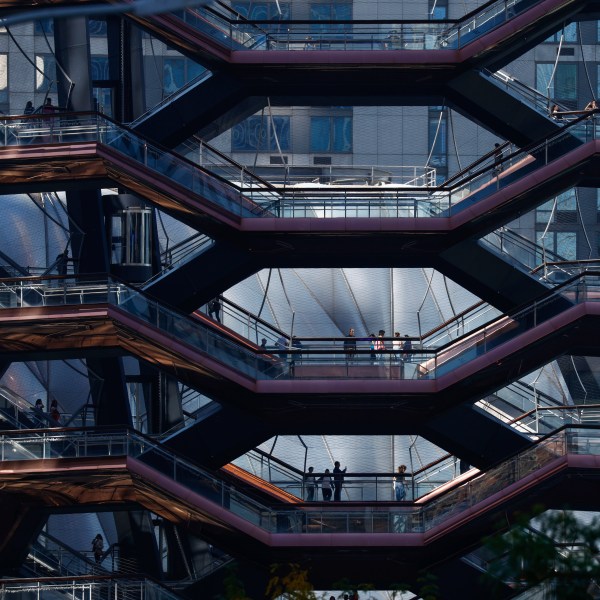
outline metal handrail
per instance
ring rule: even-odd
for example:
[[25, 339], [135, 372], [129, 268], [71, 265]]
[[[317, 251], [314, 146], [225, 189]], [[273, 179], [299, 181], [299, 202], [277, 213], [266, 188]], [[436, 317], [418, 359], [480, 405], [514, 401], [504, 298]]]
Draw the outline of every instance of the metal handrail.
[[[354, 508], [341, 503], [307, 504], [281, 510], [271, 508], [252, 499], [234, 487], [145, 437], [125, 430], [106, 432], [85, 430], [65, 432], [55, 435], [49, 432], [24, 435], [22, 431], [6, 432], [0, 436], [0, 459], [6, 464], [13, 460], [52, 459], [56, 469], [56, 460], [65, 454], [72, 460], [78, 457], [128, 456], [146, 464], [150, 471], [155, 470], [203, 497], [209, 502], [239, 516], [258, 528], [274, 533], [291, 530], [300, 533], [329, 533], [333, 532], [372, 533], [376, 531], [386, 533], [423, 532], [459, 516], [468, 507], [475, 509], [479, 504], [496, 494], [502, 495], [507, 487], [570, 453], [600, 455], [600, 426], [580, 425], [576, 427], [566, 426], [536, 442], [531, 448], [516, 454], [480, 475], [477, 470], [460, 478], [452, 484], [430, 494], [421, 502], [388, 502], [377, 508], [373, 502], [361, 502], [357, 512], [364, 516], [364, 506], [373, 506], [372, 514], [367, 522], [362, 521], [358, 527], [352, 517]], [[189, 507], [193, 497], [188, 495], [185, 503]], [[402, 528], [398, 527], [398, 518], [402, 519]]]

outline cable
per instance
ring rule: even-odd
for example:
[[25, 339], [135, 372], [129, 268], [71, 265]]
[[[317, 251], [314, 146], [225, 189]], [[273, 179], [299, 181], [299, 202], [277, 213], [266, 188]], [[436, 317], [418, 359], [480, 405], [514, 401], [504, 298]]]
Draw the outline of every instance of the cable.
[[54, 82], [55, 84], [55, 80], [51, 80], [42, 69], [37, 66], [34, 61], [30, 59], [26, 52], [25, 52], [17, 41], [12, 34], [8, 26], [6, 26], [6, 30], [13, 43], [14, 43], [25, 59], [33, 66], [35, 70], [39, 73], [46, 79], [50, 81], [50, 88]]
[[284, 166], [284, 171], [285, 175], [284, 182], [284, 189], [287, 183], [289, 171], [289, 167], [285, 161], [278, 137], [277, 130], [272, 112], [270, 101], [270, 97], [267, 97], [267, 105], [269, 116], [270, 125], [270, 129], [273, 133], [281, 161]]
[[253, 165], [253, 171], [257, 171], [256, 170], [258, 155], [260, 148], [260, 144], [263, 133], [264, 125], [264, 106], [261, 111], [261, 116], [259, 134], [257, 140], [256, 148]]
[[548, 105], [550, 105], [550, 88], [553, 82], [559, 59], [561, 51], [564, 38], [564, 27], [561, 34], [561, 35], [554, 65], [550, 78], [547, 85], [547, 97]]
[[455, 153], [459, 169], [459, 172], [463, 170], [462, 167], [458, 149], [456, 141], [455, 131], [453, 121], [453, 113], [452, 109], [448, 110], [449, 114], [450, 127], [452, 132], [452, 136]]
[[444, 110], [443, 108], [440, 112], [435, 134], [431, 147], [428, 157], [425, 164], [425, 167], [429, 166], [429, 163], [431, 159], [437, 140], [441, 125]]
[[258, 312], [257, 317], [260, 317], [264, 306], [266, 302], [267, 298], [268, 290], [269, 289], [272, 272], [272, 268], [269, 268], [268, 276], [266, 285], [264, 289], [263, 298]]

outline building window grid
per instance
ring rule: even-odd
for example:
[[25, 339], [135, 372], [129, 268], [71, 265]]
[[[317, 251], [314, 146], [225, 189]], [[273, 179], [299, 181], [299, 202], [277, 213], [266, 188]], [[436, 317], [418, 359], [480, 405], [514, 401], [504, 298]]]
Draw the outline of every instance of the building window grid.
[[44, 54], [36, 54], [35, 59], [35, 63], [36, 67], [35, 72], [35, 92], [44, 92], [53, 91], [56, 77], [56, 61], [54, 55], [46, 53]]
[[543, 224], [550, 224], [573, 223], [578, 220], [577, 213], [577, 198], [575, 190], [571, 189], [558, 195], [553, 199], [549, 200], [536, 208], [536, 223]]
[[353, 151], [353, 125], [352, 116], [344, 115], [346, 116], [313, 116], [310, 120], [310, 152], [315, 153], [348, 153]]
[[184, 57], [163, 57], [163, 89], [166, 96], [170, 95], [176, 92], [181, 88], [194, 79], [198, 77], [208, 70], [201, 65]]
[[290, 129], [291, 129], [290, 116], [276, 116], [269, 118], [262, 116], [252, 116], [240, 123], [235, 125], [232, 130], [232, 140], [231, 147], [233, 152], [278, 152], [280, 148], [282, 152], [289, 152], [291, 143]]
[[578, 22], [573, 22], [565, 25], [558, 31], [545, 40], [544, 39], [544, 43], [560, 43], [561, 39], [563, 43], [578, 43]]
[[431, 153], [429, 165], [438, 168], [443, 168], [439, 174], [443, 177], [447, 169], [448, 148], [447, 131], [448, 120], [447, 111], [442, 108], [438, 109], [430, 108], [428, 118], [428, 147]]
[[554, 63], [546, 62], [538, 62], [536, 65], [536, 89], [541, 93], [555, 99], [572, 105], [572, 108], [576, 108], [578, 87], [578, 64], [574, 62], [559, 62], [554, 70]]
[[578, 232], [574, 230], [568, 231], [536, 231], [536, 243], [547, 250], [557, 254], [565, 260], [577, 260], [577, 250]]

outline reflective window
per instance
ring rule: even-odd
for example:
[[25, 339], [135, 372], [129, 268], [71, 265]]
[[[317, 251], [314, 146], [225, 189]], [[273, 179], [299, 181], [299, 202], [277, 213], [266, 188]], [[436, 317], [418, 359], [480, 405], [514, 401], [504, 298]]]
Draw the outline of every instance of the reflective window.
[[556, 207], [554, 198], [539, 206], [536, 210], [536, 222], [544, 224], [551, 223], [572, 223], [577, 221], [577, 200], [575, 190], [571, 189], [556, 196]]
[[54, 56], [51, 54], [38, 54], [35, 58], [35, 90], [44, 92], [48, 90], [53, 91], [56, 78], [56, 62]]
[[577, 100], [577, 65], [574, 63], [558, 63], [554, 72], [554, 63], [536, 63], [536, 88], [543, 94], [561, 100]]
[[290, 4], [281, 2], [258, 2], [246, 1], [244, 2], [232, 2], [232, 8], [250, 20], [290, 19]]
[[290, 116], [274, 116], [272, 119], [266, 116], [253, 116], [234, 126], [232, 130], [232, 151], [256, 151], [277, 152], [279, 148], [283, 151], [290, 151]]
[[0, 54], [0, 105], [4, 105], [2, 109], [8, 109], [8, 54]]
[[[105, 20], [90, 19], [88, 20], [89, 28], [89, 33], [91, 37], [101, 37], [106, 35], [107, 31], [107, 25]], [[43, 19], [36, 19], [35, 22], [34, 29], [36, 34], [54, 34], [54, 20], [51, 18], [47, 18]]]
[[430, 0], [429, 7], [429, 18], [432, 20], [444, 20], [448, 18], [448, 0]]
[[[310, 3], [309, 18], [312, 21], [343, 21], [352, 19], [352, 3], [345, 4], [332, 2], [325, 2], [323, 3]], [[324, 31], [334, 31], [345, 32], [351, 30], [352, 25], [343, 23], [335, 24], [330, 24], [324, 23], [323, 25], [315, 24], [311, 24], [311, 31], [317, 33]]]
[[172, 94], [185, 85], [207, 71], [203, 66], [188, 59], [183, 57], [166, 57], [163, 61], [163, 87], [166, 95]]
[[577, 260], [577, 231], [549, 231], [545, 232], [539, 231], [536, 234], [536, 241], [538, 245], [542, 246], [548, 250], [557, 254], [566, 260]]
[[429, 166], [438, 167], [445, 167], [447, 164], [447, 116], [446, 111], [436, 112], [430, 110], [428, 125], [428, 146], [432, 155], [429, 161]]
[[311, 117], [310, 140], [310, 152], [352, 152], [353, 144], [353, 139], [352, 128], [353, 122], [351, 116], [320, 116], [316, 117]]
[[560, 42], [562, 36], [563, 43], [570, 43], [577, 42], [578, 38], [578, 29], [577, 24], [578, 23], [574, 22], [567, 25], [562, 29], [557, 32], [544, 41], [550, 43], [556, 43]]
[[91, 77], [93, 81], [105, 81], [110, 80], [109, 69], [109, 62], [107, 56], [91, 56]]

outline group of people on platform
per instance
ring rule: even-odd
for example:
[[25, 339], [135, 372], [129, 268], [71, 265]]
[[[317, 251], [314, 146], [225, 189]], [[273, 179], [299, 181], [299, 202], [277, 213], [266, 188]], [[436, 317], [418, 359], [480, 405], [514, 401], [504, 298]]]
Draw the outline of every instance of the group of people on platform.
[[590, 115], [598, 112], [600, 108], [598, 103], [594, 98], [591, 101], [587, 103], [583, 110], [562, 110], [557, 104], [553, 104], [550, 110], [550, 115], [553, 119], [557, 120], [561, 120], [566, 117], [576, 117], [581, 115], [590, 114]]
[[[344, 342], [344, 351], [347, 359], [351, 360], [356, 356], [357, 341], [368, 341], [370, 350], [370, 360], [384, 359], [390, 354], [386, 345], [385, 330], [380, 329], [377, 336], [373, 332], [364, 340], [358, 340], [355, 336], [355, 329], [350, 327], [348, 335]], [[391, 355], [396, 361], [406, 360], [412, 349], [412, 342], [409, 336], [405, 335], [403, 339], [400, 332], [395, 332], [392, 342], [392, 351]]]
[[328, 468], [318, 479], [314, 474], [314, 467], [309, 467], [304, 479], [307, 501], [314, 501], [317, 488], [320, 484], [324, 501], [331, 501], [333, 496], [333, 501], [337, 502], [341, 501], [341, 495], [344, 478], [347, 468], [341, 469], [339, 461], [335, 461], [332, 474]]
[[51, 400], [50, 409], [48, 413], [46, 413], [43, 401], [41, 399], [37, 399], [32, 412], [34, 419], [41, 427], [59, 427], [62, 425], [60, 412], [58, 408], [58, 404], [56, 399]]
[[[306, 499], [309, 503], [315, 501], [318, 487], [321, 487], [323, 501], [327, 502], [332, 500], [332, 496], [334, 502], [340, 502], [344, 479], [347, 468], [341, 469], [339, 461], [335, 461], [332, 473], [327, 467], [321, 476], [317, 478], [314, 472], [314, 467], [310, 466], [307, 472], [304, 476], [304, 484], [306, 495]], [[400, 465], [393, 479], [393, 486], [394, 496], [396, 501], [403, 501], [406, 497], [406, 488], [405, 481], [407, 465]]]

